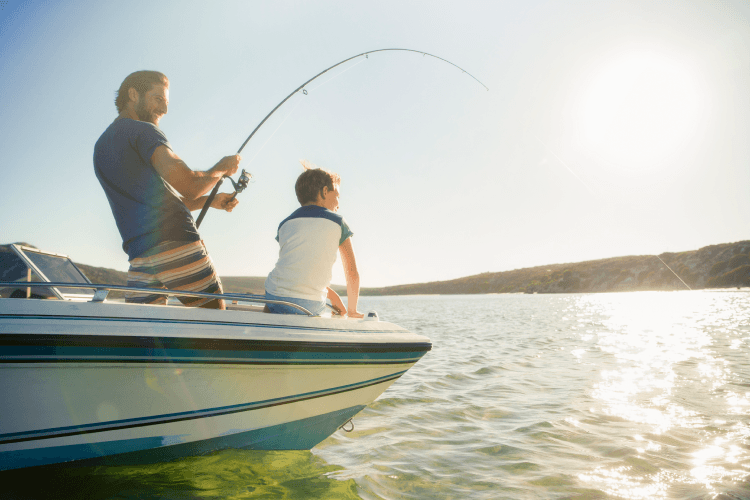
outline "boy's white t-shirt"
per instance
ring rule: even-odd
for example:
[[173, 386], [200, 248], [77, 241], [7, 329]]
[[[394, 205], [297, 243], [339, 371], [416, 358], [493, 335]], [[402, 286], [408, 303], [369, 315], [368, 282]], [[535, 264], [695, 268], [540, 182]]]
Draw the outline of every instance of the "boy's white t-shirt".
[[291, 297], [317, 301], [325, 301], [332, 276], [332, 268], [335, 262], [339, 246], [353, 234], [342, 216], [316, 205], [306, 205], [296, 210], [279, 225], [276, 238], [280, 245], [279, 258], [275, 267], [268, 276], [265, 282], [265, 290], [272, 295]]

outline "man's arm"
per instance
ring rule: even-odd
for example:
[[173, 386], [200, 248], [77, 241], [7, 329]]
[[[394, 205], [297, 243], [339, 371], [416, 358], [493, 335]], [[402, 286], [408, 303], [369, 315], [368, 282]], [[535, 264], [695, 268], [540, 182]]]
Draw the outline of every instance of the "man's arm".
[[344, 269], [347, 285], [347, 296], [348, 310], [347, 315], [351, 318], [362, 318], [365, 316], [357, 311], [357, 305], [359, 294], [360, 280], [355, 257], [351, 241], [351, 238], [347, 238], [339, 247], [339, 251]]
[[[239, 201], [235, 198], [231, 200], [229, 199], [234, 195], [227, 193], [218, 193], [211, 204], [211, 208], [226, 210], [227, 212], [231, 212], [235, 208]], [[202, 196], [193, 200], [185, 198], [180, 198], [190, 211], [202, 209], [209, 196]]]
[[238, 169], [240, 159], [239, 155], [226, 156], [210, 169], [206, 171], [193, 171], [168, 147], [161, 145], [156, 148], [151, 158], [151, 163], [162, 178], [172, 186], [183, 196], [184, 200], [195, 200], [208, 192], [223, 175], [232, 176]]

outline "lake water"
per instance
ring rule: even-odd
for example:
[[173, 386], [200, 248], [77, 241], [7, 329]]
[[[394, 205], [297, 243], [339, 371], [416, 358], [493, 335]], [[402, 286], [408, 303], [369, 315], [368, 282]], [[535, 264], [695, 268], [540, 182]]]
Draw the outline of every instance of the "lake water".
[[24, 485], [4, 490], [8, 498], [169, 499], [309, 498], [386, 499], [416, 498], [491, 499], [737, 499], [750, 497], [750, 293], [735, 291], [607, 293], [603, 294], [363, 297], [360, 310], [376, 309], [382, 318], [432, 338], [433, 350], [355, 419], [353, 433], [339, 431], [310, 452], [264, 452], [231, 450], [159, 465], [62, 469], [44, 478], [25, 472], [16, 476]]

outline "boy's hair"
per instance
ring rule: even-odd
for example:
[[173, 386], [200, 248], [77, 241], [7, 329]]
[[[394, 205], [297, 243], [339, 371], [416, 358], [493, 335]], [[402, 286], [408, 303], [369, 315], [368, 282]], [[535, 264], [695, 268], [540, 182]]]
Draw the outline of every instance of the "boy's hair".
[[122, 111], [130, 100], [128, 93], [129, 88], [134, 88], [141, 97], [147, 92], [156, 84], [168, 86], [170, 80], [161, 72], [144, 70], [134, 72], [127, 76], [116, 93], [116, 97], [115, 102], [118, 113]]
[[316, 201], [319, 193], [322, 198], [324, 187], [328, 187], [329, 190], [333, 190], [334, 185], [340, 185], [340, 178], [338, 174], [319, 168], [313, 169], [306, 169], [298, 178], [295, 185], [295, 190], [297, 198], [300, 204], [303, 205]]

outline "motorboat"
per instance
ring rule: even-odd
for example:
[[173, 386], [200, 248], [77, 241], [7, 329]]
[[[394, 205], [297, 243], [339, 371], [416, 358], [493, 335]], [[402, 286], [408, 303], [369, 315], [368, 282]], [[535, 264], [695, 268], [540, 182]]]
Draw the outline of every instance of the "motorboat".
[[[0, 471], [76, 461], [81, 464], [152, 463], [229, 448], [264, 450], [309, 450], [343, 426], [346, 431], [352, 418], [370, 404], [432, 348], [430, 340], [370, 314], [364, 319], [343, 319], [327, 316], [270, 314], [263, 312], [264, 296], [223, 294], [228, 310], [216, 310], [170, 305], [137, 305], [110, 298], [110, 293], [141, 289], [92, 283], [67, 256], [12, 244], [13, 255], [5, 256], [22, 276], [0, 275], [0, 374]], [[145, 289], [168, 296], [218, 297], [214, 294]]]

